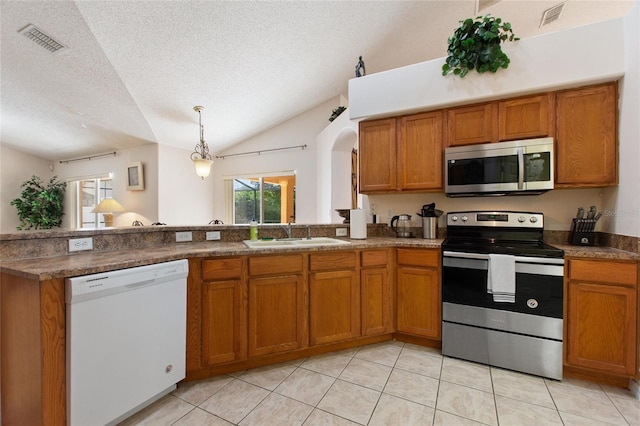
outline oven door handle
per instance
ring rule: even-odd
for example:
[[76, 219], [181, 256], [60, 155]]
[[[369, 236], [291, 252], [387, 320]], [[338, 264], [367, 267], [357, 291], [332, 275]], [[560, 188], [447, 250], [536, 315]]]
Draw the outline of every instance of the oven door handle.
[[[515, 256], [515, 261], [521, 263], [551, 264], [558, 265], [564, 265], [564, 258], [543, 258], [531, 257]], [[485, 260], [489, 260], [489, 255], [487, 254], [473, 253], [461, 252], [443, 251], [443, 257], [456, 258], [468, 259]]]

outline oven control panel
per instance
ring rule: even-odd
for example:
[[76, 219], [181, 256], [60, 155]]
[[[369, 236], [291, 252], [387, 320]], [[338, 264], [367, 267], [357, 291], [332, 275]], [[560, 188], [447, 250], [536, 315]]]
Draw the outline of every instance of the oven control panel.
[[495, 211], [464, 211], [460, 212], [451, 212], [447, 214], [447, 226], [464, 226], [487, 227], [507, 227], [528, 228], [543, 229], [544, 223], [544, 217], [543, 213], [533, 212]]

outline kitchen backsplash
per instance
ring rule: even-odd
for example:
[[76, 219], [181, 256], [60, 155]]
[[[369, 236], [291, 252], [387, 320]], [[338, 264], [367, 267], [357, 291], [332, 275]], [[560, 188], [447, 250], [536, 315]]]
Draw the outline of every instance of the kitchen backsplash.
[[[132, 227], [95, 230], [26, 231], [9, 234], [0, 234], [0, 259], [32, 258], [58, 256], [68, 254], [69, 239], [93, 237], [93, 252], [101, 252], [132, 249], [141, 249], [166, 245], [176, 244], [176, 232], [187, 231], [192, 231], [193, 242], [206, 242], [206, 232], [213, 231], [220, 231], [220, 241], [208, 241], [212, 244], [218, 244], [222, 242], [235, 242], [249, 239], [249, 225], [237, 225], [233, 226], [217, 225], [210, 226], [180, 227], [156, 226], [152, 227]], [[336, 228], [344, 228], [349, 229], [349, 224], [334, 224], [330, 225], [311, 225], [311, 237], [336, 237]], [[283, 238], [287, 235], [281, 225], [264, 225], [259, 227], [258, 232], [259, 237]], [[391, 230], [384, 224], [368, 224], [367, 229], [367, 237], [373, 237], [394, 236]], [[292, 229], [292, 237], [307, 237], [307, 226], [293, 224]]]

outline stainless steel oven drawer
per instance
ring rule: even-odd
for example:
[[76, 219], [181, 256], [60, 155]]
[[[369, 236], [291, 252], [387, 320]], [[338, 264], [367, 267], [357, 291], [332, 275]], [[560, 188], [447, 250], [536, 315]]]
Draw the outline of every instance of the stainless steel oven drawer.
[[458, 324], [443, 322], [442, 337], [442, 351], [444, 355], [536, 375], [558, 380], [562, 379], [562, 341], [544, 339]]
[[443, 302], [442, 320], [457, 323], [478, 327], [487, 328], [508, 332], [534, 336], [562, 341], [563, 339], [563, 320], [560, 318], [554, 318], [495, 309], [490, 309], [473, 306], [455, 304]]

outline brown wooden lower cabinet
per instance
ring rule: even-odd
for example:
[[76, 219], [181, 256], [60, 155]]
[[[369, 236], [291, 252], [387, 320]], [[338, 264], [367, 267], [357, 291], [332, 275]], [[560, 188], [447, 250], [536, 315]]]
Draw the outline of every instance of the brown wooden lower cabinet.
[[393, 332], [393, 311], [394, 299], [391, 290], [392, 285], [390, 275], [394, 270], [391, 264], [391, 256], [389, 248], [381, 250], [367, 250], [361, 252], [361, 270], [360, 274], [361, 294], [361, 327], [363, 336], [370, 336]]
[[441, 322], [440, 251], [436, 249], [397, 249], [396, 289], [397, 293], [396, 319], [398, 332], [437, 340], [441, 340]]
[[247, 310], [248, 300], [246, 276], [247, 257], [243, 256], [202, 259], [191, 259], [189, 263], [189, 276], [187, 282], [187, 371], [198, 370], [205, 367], [247, 359]]
[[571, 259], [568, 263], [568, 299], [566, 353], [566, 364], [573, 367], [579, 367], [592, 371], [632, 377], [636, 376], [637, 364], [637, 295], [638, 285], [637, 264], [633, 262], [603, 261], [593, 260]]
[[246, 283], [240, 280], [227, 280], [229, 281], [207, 282], [202, 284], [202, 361], [205, 366], [242, 360], [247, 358], [247, 288]]
[[64, 277], [41, 281], [9, 274], [2, 272], [0, 276], [0, 334], [1, 344], [0, 363], [1, 411], [2, 425], [66, 425], [66, 420], [65, 304], [64, 295]]
[[309, 285], [310, 344], [315, 345], [350, 339], [360, 336], [360, 283], [355, 269], [337, 271], [317, 272], [311, 273]]
[[360, 336], [360, 283], [357, 271], [357, 251], [332, 251], [313, 253], [309, 254], [309, 328], [310, 346], [352, 339]]

